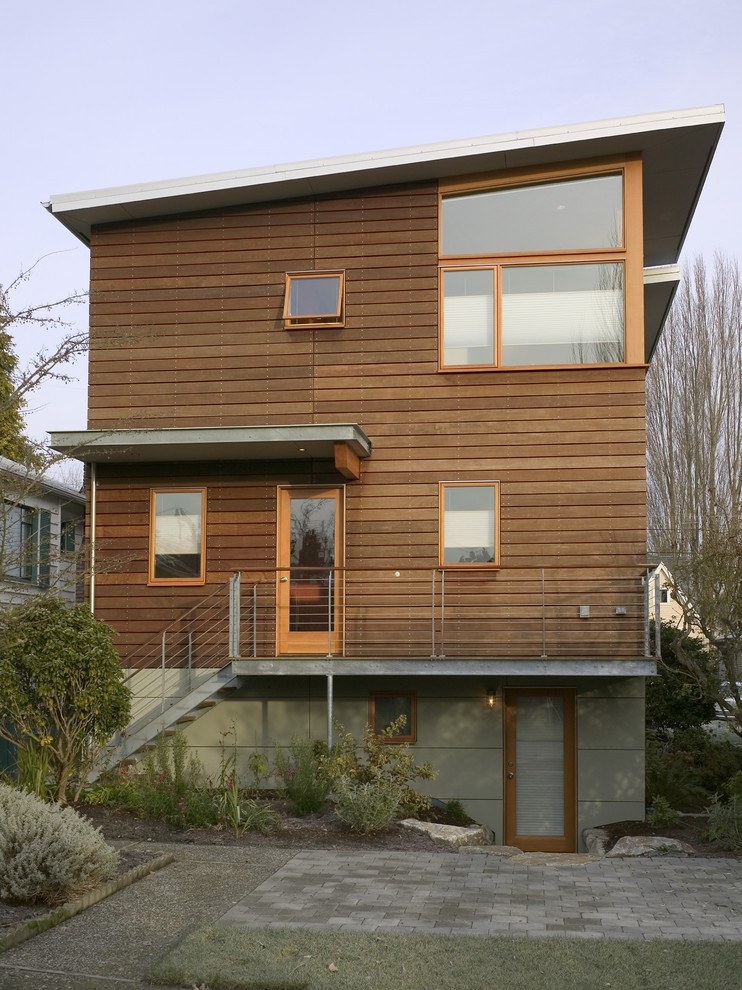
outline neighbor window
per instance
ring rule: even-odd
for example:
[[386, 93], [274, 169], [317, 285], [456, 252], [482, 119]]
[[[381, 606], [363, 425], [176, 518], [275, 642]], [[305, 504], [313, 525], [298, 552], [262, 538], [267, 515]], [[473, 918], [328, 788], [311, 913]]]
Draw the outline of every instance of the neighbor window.
[[51, 517], [48, 511], [6, 502], [3, 507], [2, 536], [3, 573], [6, 577], [48, 588], [50, 576], [50, 525]]
[[344, 272], [313, 272], [288, 274], [286, 278], [283, 318], [286, 327], [341, 326], [344, 320]]
[[[416, 697], [414, 693], [372, 693], [369, 698], [369, 723], [375, 735], [388, 743], [416, 743]], [[387, 733], [391, 726], [395, 727], [394, 731]]]
[[194, 585], [203, 584], [205, 579], [204, 525], [206, 494], [204, 489], [172, 489], [151, 491], [150, 531], [150, 559], [149, 580], [151, 584], [175, 584]]
[[60, 543], [60, 549], [62, 553], [75, 553], [77, 544], [77, 522], [73, 519], [68, 520], [63, 520], [61, 524]]
[[470, 181], [445, 185], [441, 194], [440, 368], [446, 370], [616, 363], [625, 361], [625, 288], [626, 240], [624, 230], [624, 169], [593, 175], [581, 175], [538, 182], [506, 180], [494, 188], [478, 188]]
[[447, 567], [478, 568], [499, 566], [499, 484], [495, 482], [478, 482], [474, 483], [440, 483], [440, 565]]

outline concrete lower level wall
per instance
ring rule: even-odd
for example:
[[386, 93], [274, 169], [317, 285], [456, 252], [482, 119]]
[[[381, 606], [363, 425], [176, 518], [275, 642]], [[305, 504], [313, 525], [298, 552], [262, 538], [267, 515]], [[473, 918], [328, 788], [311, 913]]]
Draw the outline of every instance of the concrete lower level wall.
[[[479, 678], [426, 676], [385, 678], [334, 677], [333, 719], [361, 740], [369, 717], [369, 697], [372, 692], [414, 692], [417, 705], [417, 739], [412, 748], [418, 762], [430, 761], [438, 773], [436, 780], [419, 785], [437, 799], [460, 800], [471, 817], [493, 829], [498, 843], [503, 838], [503, 689], [514, 687], [570, 688], [575, 690], [577, 823], [578, 847], [585, 828], [614, 821], [644, 818], [644, 683], [642, 678], [588, 678], [565, 681], [546, 678], [483, 680]], [[239, 767], [246, 781], [250, 780], [248, 757], [255, 749], [264, 752], [272, 764], [275, 745], [288, 746], [293, 736], [327, 739], [327, 686], [325, 678], [280, 676], [245, 679], [242, 685], [186, 729], [189, 742], [198, 749], [207, 771], [214, 774], [219, 767], [221, 735], [235, 726]], [[487, 687], [497, 688], [496, 701], [491, 709], [486, 702]]]

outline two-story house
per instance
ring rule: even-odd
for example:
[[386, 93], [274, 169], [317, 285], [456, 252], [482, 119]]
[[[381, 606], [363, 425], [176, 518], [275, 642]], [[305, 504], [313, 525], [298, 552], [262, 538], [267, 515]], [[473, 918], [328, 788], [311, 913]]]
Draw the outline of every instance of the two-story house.
[[[334, 717], [356, 733], [406, 714], [403, 738], [438, 769], [435, 796], [458, 799], [502, 841], [529, 849], [573, 850], [586, 826], [644, 816], [644, 678], [655, 671], [649, 647], [645, 502], [644, 374], [678, 279], [676, 261], [723, 125], [722, 108], [713, 107], [55, 197], [48, 209], [91, 249], [91, 344], [88, 431], [53, 434], [53, 445], [89, 463], [90, 533], [96, 567], [90, 590], [96, 613], [117, 628], [122, 659], [163, 724], [200, 703], [203, 714], [187, 731], [206, 757], [233, 721], [242, 751], [288, 743], [292, 735], [330, 736]], [[226, 700], [205, 710], [221, 682], [234, 688]]]

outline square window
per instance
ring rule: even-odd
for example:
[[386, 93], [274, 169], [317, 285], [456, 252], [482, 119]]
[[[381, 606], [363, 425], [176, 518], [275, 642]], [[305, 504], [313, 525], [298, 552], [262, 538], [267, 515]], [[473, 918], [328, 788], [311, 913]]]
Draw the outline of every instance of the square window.
[[[369, 699], [369, 723], [375, 735], [381, 738], [384, 742], [392, 744], [416, 743], [416, 695], [412, 693], [372, 693]], [[386, 734], [386, 730], [403, 716], [405, 721], [395, 732]]]
[[440, 566], [447, 567], [476, 568], [498, 567], [500, 562], [499, 547], [499, 482], [476, 482], [472, 483], [441, 483], [439, 499], [440, 511]]
[[199, 585], [205, 583], [205, 510], [206, 494], [204, 489], [151, 491], [149, 583], [167, 585]]
[[342, 326], [344, 319], [344, 272], [287, 273], [283, 314], [285, 328], [328, 326]]

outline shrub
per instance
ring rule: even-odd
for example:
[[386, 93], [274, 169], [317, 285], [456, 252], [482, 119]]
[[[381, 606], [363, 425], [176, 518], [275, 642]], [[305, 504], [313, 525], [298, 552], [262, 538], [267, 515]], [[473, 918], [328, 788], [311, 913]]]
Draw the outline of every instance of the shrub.
[[709, 816], [709, 826], [705, 835], [710, 841], [718, 843], [723, 849], [732, 851], [742, 849], [742, 798], [734, 796], [727, 803], [723, 803], [716, 795], [707, 811]]
[[413, 816], [429, 806], [431, 798], [414, 790], [410, 783], [416, 779], [434, 780], [436, 774], [430, 763], [416, 764], [413, 752], [408, 745], [390, 742], [406, 723], [405, 716], [401, 716], [379, 734], [374, 733], [373, 728], [368, 724], [364, 735], [363, 754], [359, 756], [359, 745], [351, 733], [338, 724], [338, 741], [328, 758], [330, 778], [335, 782], [347, 778], [362, 784], [391, 783], [399, 788], [401, 795], [399, 813], [403, 816]]
[[72, 809], [56, 804], [47, 804], [34, 796], [0, 784], [0, 897], [9, 901], [32, 904], [38, 903], [57, 905], [96, 887], [115, 874], [119, 854], [105, 843], [100, 832]]
[[331, 787], [331, 776], [329, 772], [326, 747], [320, 742], [315, 742], [308, 738], [293, 737], [291, 741], [288, 758], [277, 745], [275, 755], [275, 775], [283, 781], [287, 797], [294, 811], [301, 817], [324, 809]]
[[336, 811], [339, 817], [352, 831], [367, 834], [374, 834], [387, 828], [398, 815], [403, 797], [403, 792], [400, 786], [390, 781], [379, 780], [365, 783], [361, 783], [346, 777], [335, 782]]
[[715, 700], [719, 692], [719, 686], [714, 657], [702, 639], [686, 633], [669, 623], [663, 622], [661, 626], [661, 660], [658, 664], [657, 676], [646, 680], [646, 717], [649, 728], [657, 735], [665, 737], [674, 731], [691, 728], [699, 728], [715, 718]]
[[668, 801], [665, 797], [658, 795], [655, 799], [647, 820], [650, 825], [660, 828], [675, 824], [679, 818], [679, 813], [673, 809]]
[[0, 735], [18, 747], [20, 753], [31, 745], [46, 749], [56, 800], [65, 801], [70, 777], [75, 774], [82, 781], [96, 752], [116, 732], [127, 724], [130, 708], [130, 692], [124, 684], [111, 629], [94, 617], [86, 605], [68, 606], [52, 595], [34, 596], [21, 605], [5, 609], [0, 620]]

